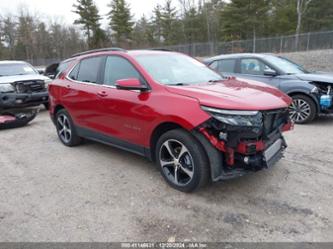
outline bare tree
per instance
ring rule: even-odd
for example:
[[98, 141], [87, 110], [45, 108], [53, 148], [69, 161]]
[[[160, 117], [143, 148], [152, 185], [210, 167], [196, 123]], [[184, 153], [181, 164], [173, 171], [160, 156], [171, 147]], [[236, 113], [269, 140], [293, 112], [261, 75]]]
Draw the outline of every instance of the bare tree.
[[299, 36], [301, 31], [302, 25], [303, 15], [306, 13], [308, 6], [312, 0], [297, 0], [297, 19], [296, 36], [295, 43], [296, 49], [298, 49], [299, 43]]

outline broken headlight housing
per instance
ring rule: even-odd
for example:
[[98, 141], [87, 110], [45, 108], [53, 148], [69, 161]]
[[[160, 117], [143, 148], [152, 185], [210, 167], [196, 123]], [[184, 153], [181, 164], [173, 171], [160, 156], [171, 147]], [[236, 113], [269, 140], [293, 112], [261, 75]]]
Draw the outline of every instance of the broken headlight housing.
[[262, 127], [263, 121], [263, 116], [261, 112], [257, 111], [240, 111], [226, 110], [202, 106], [201, 108], [208, 113], [217, 120], [225, 124], [233, 126], [246, 127]]
[[14, 92], [15, 90], [14, 86], [13, 85], [9, 83], [4, 83], [6, 84], [0, 84], [0, 93], [7, 93]]

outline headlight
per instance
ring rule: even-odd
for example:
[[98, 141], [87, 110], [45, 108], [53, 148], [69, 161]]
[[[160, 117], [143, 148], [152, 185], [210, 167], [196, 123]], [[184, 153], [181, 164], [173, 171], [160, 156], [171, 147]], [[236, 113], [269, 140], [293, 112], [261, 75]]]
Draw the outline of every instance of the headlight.
[[14, 92], [15, 90], [13, 86], [14, 85], [12, 85], [8, 83], [4, 84], [0, 84], [0, 93], [5, 93]]
[[258, 111], [239, 111], [225, 110], [202, 106], [202, 109], [207, 112], [211, 115], [216, 119], [223, 123], [230, 125], [236, 126], [251, 127], [261, 127], [262, 125], [262, 113]]
[[53, 79], [47, 79], [43, 82], [45, 83], [45, 87], [47, 88], [50, 82], [51, 84], [52, 80]]

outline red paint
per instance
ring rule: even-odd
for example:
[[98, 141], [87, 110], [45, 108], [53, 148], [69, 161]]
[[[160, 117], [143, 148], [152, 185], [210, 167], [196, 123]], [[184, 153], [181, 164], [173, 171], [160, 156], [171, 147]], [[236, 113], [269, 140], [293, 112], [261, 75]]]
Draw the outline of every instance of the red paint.
[[294, 129], [294, 123], [291, 121], [290, 121], [282, 127], [282, 132], [285, 132], [290, 131]]
[[0, 122], [1, 124], [11, 122], [16, 120], [17, 119], [13, 116], [7, 115], [1, 115], [0, 118]]
[[249, 147], [255, 146], [256, 150], [254, 151], [259, 152], [266, 150], [265, 149], [265, 143], [261, 140], [259, 141], [252, 142], [244, 143], [246, 142], [241, 142], [239, 143], [237, 148], [237, 152], [243, 155], [249, 155], [248, 150]]
[[141, 82], [137, 79], [133, 78], [129, 79], [118, 80], [116, 83], [117, 86], [126, 88], [127, 87], [136, 87], [138, 88], [142, 86]]
[[[154, 51], [131, 51], [127, 53], [114, 51], [96, 53], [78, 57], [60, 78], [52, 82], [49, 87], [50, 99], [50, 112], [52, 116], [57, 105], [63, 106], [71, 115], [76, 125], [124, 140], [128, 142], [150, 148], [151, 135], [157, 127], [164, 123], [174, 123], [190, 131], [207, 121], [211, 116], [201, 109], [201, 105], [224, 109], [241, 110], [264, 110], [286, 108], [291, 102], [290, 98], [278, 90], [267, 85], [233, 78], [221, 83], [204, 83], [199, 85], [178, 87], [162, 85], [156, 82], [152, 78], [136, 60], [133, 55], [144, 53], [166, 53]], [[148, 83], [150, 90], [146, 92], [122, 90], [101, 85], [77, 83], [64, 77], [74, 66], [79, 60], [96, 55], [115, 55], [123, 57], [130, 61]], [[125, 86], [136, 85], [138, 83], [128, 79], [117, 83]], [[223, 144], [215, 142], [218, 148], [223, 152]]]

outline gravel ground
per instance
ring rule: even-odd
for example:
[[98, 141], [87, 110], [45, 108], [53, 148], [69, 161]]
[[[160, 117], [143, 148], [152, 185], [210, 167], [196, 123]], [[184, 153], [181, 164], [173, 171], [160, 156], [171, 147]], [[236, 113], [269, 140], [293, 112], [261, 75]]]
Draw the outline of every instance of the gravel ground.
[[0, 198], [0, 241], [76, 241], [161, 241], [172, 240], [213, 241], [331, 241], [333, 237], [333, 157], [333, 117], [323, 117], [309, 125], [296, 127], [295, 131], [287, 134], [289, 147], [285, 158], [272, 169], [227, 182], [216, 184], [193, 194], [183, 194], [168, 187], [153, 164], [138, 156], [96, 143], [90, 142], [75, 148], [67, 148], [60, 143], [47, 113], [43, 112], [29, 126], [19, 129], [0, 132]]
[[333, 50], [320, 50], [304, 52], [300, 52], [281, 54], [281, 55], [286, 57], [293, 61], [294, 61], [303, 66], [310, 71], [318, 71], [329, 72], [333, 72]]

